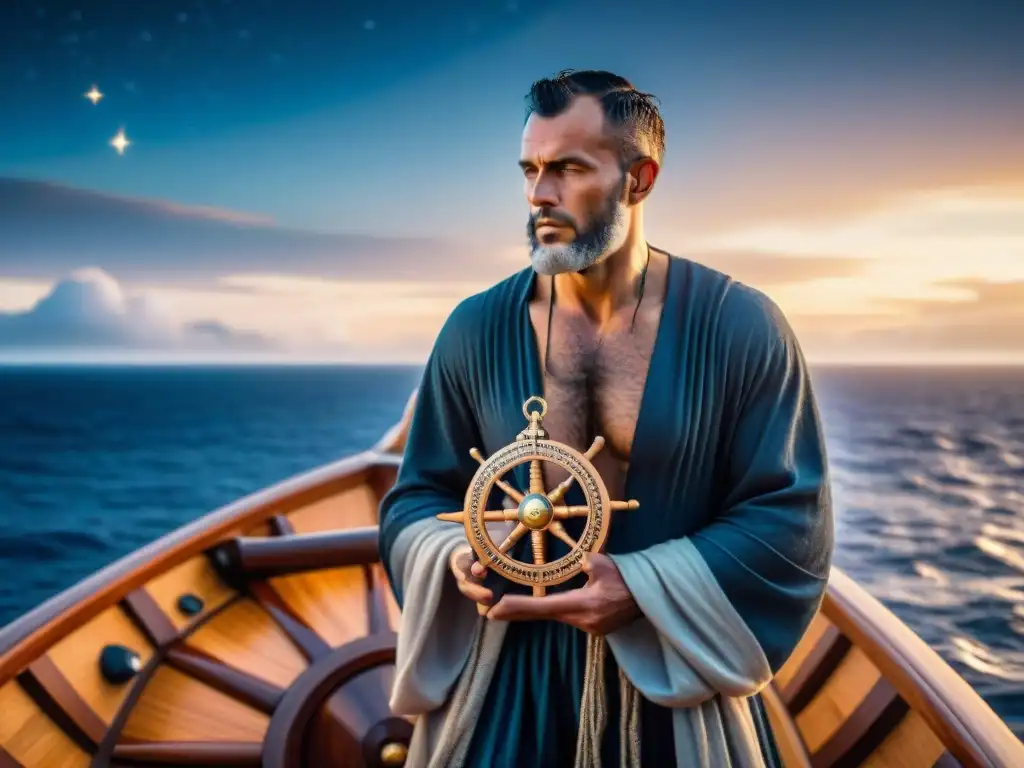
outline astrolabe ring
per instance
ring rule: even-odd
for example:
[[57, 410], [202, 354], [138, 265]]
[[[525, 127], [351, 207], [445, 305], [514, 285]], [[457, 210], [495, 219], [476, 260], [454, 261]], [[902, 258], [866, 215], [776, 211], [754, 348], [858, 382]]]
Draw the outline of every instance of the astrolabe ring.
[[[480, 464], [466, 492], [463, 511], [438, 514], [438, 519], [463, 523], [468, 541], [480, 561], [509, 580], [532, 587], [534, 596], [544, 596], [547, 587], [567, 581], [581, 571], [585, 553], [600, 551], [608, 535], [612, 512], [638, 509], [638, 501], [611, 501], [605, 484], [591, 462], [604, 445], [604, 437], [597, 436], [584, 454], [563, 443], [549, 439], [542, 423], [548, 406], [542, 397], [532, 396], [524, 402], [523, 411], [529, 425], [513, 441], [485, 459], [476, 447], [469, 452]], [[542, 462], [550, 462], [562, 468], [570, 476], [549, 492], [544, 488]], [[526, 462], [529, 466], [529, 489], [523, 493], [505, 481], [505, 475]], [[532, 562], [524, 562], [510, 556], [508, 552], [526, 533], [531, 536]], [[569, 548], [569, 553], [548, 563], [546, 556], [548, 534], [562, 540]], [[494, 542], [484, 523], [515, 522], [514, 527], [502, 541]], [[495, 486], [513, 502], [511, 508], [496, 510], [485, 508]], [[576, 540], [564, 529], [563, 520], [574, 517], [586, 518], [582, 533]], [[580, 486], [586, 503], [580, 505], [566, 505], [561, 502], [574, 483]]]

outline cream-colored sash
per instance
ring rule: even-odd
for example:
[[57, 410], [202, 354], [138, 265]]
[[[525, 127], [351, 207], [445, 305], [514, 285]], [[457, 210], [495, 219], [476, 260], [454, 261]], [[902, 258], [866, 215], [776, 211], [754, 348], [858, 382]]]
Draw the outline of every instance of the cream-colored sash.
[[[620, 668], [622, 748], [622, 766], [639, 766], [639, 696], [672, 709], [677, 765], [692, 768], [758, 768], [764, 764], [748, 701], [770, 681], [770, 667], [758, 643], [722, 591], [692, 543], [684, 539], [662, 543], [642, 552], [613, 557], [644, 616], [605, 638], [590, 638], [576, 766], [599, 766], [600, 737], [604, 722], [603, 653], [610, 648]], [[461, 767], [503, 643], [507, 623], [480, 618], [475, 606], [458, 592], [448, 566], [451, 551], [466, 542], [463, 528], [431, 518], [409, 526], [394, 543], [391, 566], [404, 591], [404, 605], [391, 706], [394, 713], [418, 718], [407, 764], [411, 768], [457, 768]]]

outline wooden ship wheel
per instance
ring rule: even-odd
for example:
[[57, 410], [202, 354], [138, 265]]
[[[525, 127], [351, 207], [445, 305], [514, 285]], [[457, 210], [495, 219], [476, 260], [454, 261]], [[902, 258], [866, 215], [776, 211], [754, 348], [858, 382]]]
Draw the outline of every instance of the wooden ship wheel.
[[382, 494], [394, 480], [399, 458], [363, 453], [259, 493], [217, 511], [110, 566], [0, 631], [0, 767], [89, 768], [131, 766], [250, 766], [254, 768], [397, 768], [405, 763], [414, 723], [389, 711], [400, 613], [379, 560], [376, 515]]
[[[529, 423], [516, 439], [485, 460], [476, 447], [469, 452], [480, 464], [467, 490], [463, 511], [439, 514], [438, 519], [463, 523], [468, 540], [481, 562], [511, 581], [532, 586], [534, 596], [544, 596], [547, 587], [567, 581], [581, 571], [585, 552], [600, 552], [608, 535], [611, 511], [636, 510], [639, 502], [610, 500], [607, 488], [591, 461], [603, 447], [604, 439], [598, 435], [584, 454], [563, 443], [549, 439], [543, 424], [548, 405], [542, 397], [532, 396], [523, 403], [523, 413]], [[570, 476], [550, 491], [545, 490], [542, 467], [543, 462], [550, 462], [565, 470]], [[505, 475], [524, 463], [529, 463], [529, 489], [522, 493], [504, 480]], [[508, 551], [528, 533], [531, 538], [532, 563], [512, 558]], [[561, 539], [569, 548], [568, 554], [549, 562], [546, 557], [546, 535]], [[515, 506], [499, 510], [485, 509], [494, 487], [498, 487]], [[512, 522], [514, 526], [499, 544], [494, 542], [486, 523]], [[575, 517], [586, 518], [580, 539], [574, 539], [565, 529], [563, 520]], [[585, 499], [583, 505], [567, 505], [560, 503], [573, 484], [579, 484]]]

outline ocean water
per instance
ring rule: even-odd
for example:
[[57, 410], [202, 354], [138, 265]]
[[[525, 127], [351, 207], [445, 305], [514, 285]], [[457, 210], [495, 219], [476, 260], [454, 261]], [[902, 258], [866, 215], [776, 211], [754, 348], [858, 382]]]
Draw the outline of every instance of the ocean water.
[[[109, 562], [208, 511], [288, 477], [370, 446], [399, 418], [420, 371], [415, 367], [148, 368], [2, 367], [0, 377], [0, 626]], [[967, 678], [1020, 737], [1024, 735], [1024, 369], [815, 368], [814, 379], [825, 426], [837, 514], [836, 563], [890, 608]]]

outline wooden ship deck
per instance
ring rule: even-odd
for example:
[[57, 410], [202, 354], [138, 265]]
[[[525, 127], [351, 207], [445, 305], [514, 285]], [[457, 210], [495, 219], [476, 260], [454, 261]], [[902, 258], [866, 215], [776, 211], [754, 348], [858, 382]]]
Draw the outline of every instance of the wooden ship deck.
[[[406, 416], [371, 449], [267, 489], [214, 512], [125, 557], [0, 630], [0, 767], [163, 766], [403, 766], [412, 723], [387, 709], [400, 616], [378, 559], [376, 530], [378, 502], [394, 480], [401, 458]], [[1024, 746], [962, 678], [899, 620], [839, 570], [834, 570], [822, 609], [789, 661], [763, 693], [787, 768], [975, 766], [1024, 766]]]

